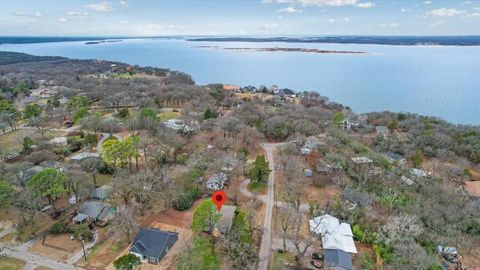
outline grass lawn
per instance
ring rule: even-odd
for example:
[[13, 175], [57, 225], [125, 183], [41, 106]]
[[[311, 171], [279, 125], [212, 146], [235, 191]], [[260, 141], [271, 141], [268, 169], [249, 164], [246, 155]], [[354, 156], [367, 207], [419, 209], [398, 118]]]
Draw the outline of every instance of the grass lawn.
[[[220, 258], [218, 253], [212, 253], [211, 246], [209, 240], [203, 237], [199, 236], [194, 239], [193, 244], [193, 255], [195, 258], [188, 257], [190, 254], [186, 254], [180, 259], [181, 261], [177, 266], [177, 270], [182, 270], [191, 269], [189, 265], [189, 261], [195, 261], [196, 265], [196, 269], [203, 270], [216, 269], [220, 269]], [[186, 262], [185, 265], [181, 262]]]
[[111, 182], [113, 177], [111, 174], [97, 174], [97, 184], [98, 186], [102, 186], [107, 184]]
[[266, 194], [267, 188], [267, 184], [262, 182], [250, 182], [248, 185], [248, 190], [253, 193]]
[[2, 153], [8, 153], [14, 151], [20, 151], [22, 148], [23, 139], [26, 137], [30, 137], [36, 144], [41, 141], [50, 139], [54, 137], [63, 135], [63, 132], [55, 131], [50, 131], [45, 134], [45, 138], [43, 138], [37, 130], [31, 129], [18, 129], [18, 130], [6, 133], [7, 134], [0, 135], [0, 148]]
[[25, 262], [14, 258], [8, 257], [0, 257], [0, 270], [19, 270], [24, 268]]
[[290, 264], [290, 265], [295, 263], [295, 257], [293, 253], [289, 253], [289, 252], [284, 253], [274, 252], [273, 255], [271, 263], [272, 265], [271, 269], [284, 269], [283, 265], [284, 266], [286, 264]]
[[159, 114], [159, 117], [161, 121], [167, 121], [171, 119], [177, 118], [180, 114], [179, 112], [167, 111], [169, 112], [163, 112]]

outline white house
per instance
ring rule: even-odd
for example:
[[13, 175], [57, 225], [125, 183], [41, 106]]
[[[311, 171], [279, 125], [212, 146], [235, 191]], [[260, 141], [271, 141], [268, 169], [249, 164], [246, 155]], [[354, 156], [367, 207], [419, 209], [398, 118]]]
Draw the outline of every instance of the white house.
[[309, 220], [310, 231], [322, 236], [322, 246], [324, 250], [329, 249], [336, 250], [340, 250], [344, 251], [348, 253], [358, 253], [353, 239], [353, 235], [350, 224], [341, 222], [340, 223], [339, 219], [330, 215], [326, 214]]
[[423, 178], [428, 176], [428, 173], [426, 171], [414, 168], [412, 168], [410, 172], [413, 175], [417, 177]]

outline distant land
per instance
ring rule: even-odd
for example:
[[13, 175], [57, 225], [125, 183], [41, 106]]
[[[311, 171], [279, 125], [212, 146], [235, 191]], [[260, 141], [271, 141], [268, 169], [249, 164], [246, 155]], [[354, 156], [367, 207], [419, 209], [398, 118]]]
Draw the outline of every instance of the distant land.
[[328, 54], [367, 54], [367, 52], [357, 51], [335, 50], [310, 49], [306, 48], [286, 48], [282, 47], [264, 48], [259, 48], [237, 47], [230, 47], [224, 48], [217, 46], [195, 46], [198, 48], [202, 48], [219, 49], [236, 51], [237, 50], [243, 51], [276, 52], [278, 51], [283, 52], [300, 52], [305, 53]]
[[0, 44], [18, 44], [37, 43], [60, 42], [84, 41], [99, 42], [104, 42], [111, 39], [120, 39], [120, 37], [76, 37], [70, 36], [72, 37], [62, 36], [63, 37], [57, 36], [0, 36]]
[[103, 42], [114, 39], [133, 39], [137, 38], [148, 39], [163, 39], [167, 38], [182, 39], [189, 41], [229, 42], [276, 42], [299, 43], [324, 43], [357, 44], [399, 45], [432, 45], [455, 46], [480, 46], [480, 36], [475, 36], [324, 36], [284, 37], [280, 36], [276, 37], [257, 37], [239, 36], [235, 37], [231, 36], [166, 36], [144, 37], [103, 36], [92, 37], [70, 36], [0, 36], [0, 44], [16, 44], [35, 43], [79, 41], [96, 42]]
[[390, 45], [431, 45], [454, 46], [480, 46], [480, 36], [321, 36], [317, 37], [213, 37], [191, 38], [186, 40], [193, 41], [226, 42], [276, 42], [299, 43], [330, 43], [353, 44], [367, 44]]

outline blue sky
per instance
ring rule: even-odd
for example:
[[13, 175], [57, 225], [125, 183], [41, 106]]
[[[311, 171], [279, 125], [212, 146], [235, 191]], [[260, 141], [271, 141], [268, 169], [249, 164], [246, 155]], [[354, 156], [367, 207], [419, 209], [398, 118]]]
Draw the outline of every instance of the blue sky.
[[100, 35], [119, 36], [204, 35], [480, 35], [480, 0], [293, 0], [163, 0], [159, 1], [123, 0], [94, 1], [72, 0], [68, 1], [18, 0], [0, 0], [0, 35], [72, 35], [91, 36]]

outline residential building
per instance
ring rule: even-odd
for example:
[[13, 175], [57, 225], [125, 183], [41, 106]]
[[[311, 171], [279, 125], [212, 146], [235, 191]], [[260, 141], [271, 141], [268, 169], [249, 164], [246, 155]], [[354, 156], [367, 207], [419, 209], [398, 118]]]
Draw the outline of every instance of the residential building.
[[401, 156], [400, 154], [388, 152], [388, 153], [385, 154], [385, 156], [391, 163], [395, 163], [401, 165], [405, 165], [407, 161], [405, 157]]
[[324, 252], [324, 268], [322, 269], [329, 270], [353, 270], [352, 258], [351, 254], [342, 250], [334, 249], [325, 249]]
[[115, 208], [112, 206], [99, 201], [86, 201], [80, 205], [79, 209], [76, 216], [72, 219], [79, 222], [83, 222], [87, 217], [93, 221], [91, 222], [97, 223], [97, 222], [101, 223], [105, 223], [109, 221], [113, 216], [115, 212]]
[[428, 176], [428, 173], [426, 171], [414, 168], [412, 168], [410, 172], [411, 174], [412, 175], [420, 178], [424, 178]]
[[178, 233], [172, 232], [164, 231], [154, 228], [140, 228], [132, 243], [132, 244], [129, 250], [129, 253], [139, 257], [142, 262], [146, 262], [156, 264], [158, 264], [174, 245], [178, 239]]
[[237, 214], [235, 206], [227, 205], [223, 205], [221, 208], [220, 212], [221, 216], [216, 226], [216, 230], [217, 228], [221, 233], [225, 234], [229, 232], [233, 224], [233, 219], [236, 215]]
[[384, 136], [382, 137], [386, 138], [388, 137], [390, 132], [387, 126], [376, 126], [375, 128], [377, 135]]
[[218, 190], [223, 189], [224, 185], [228, 180], [228, 176], [224, 172], [220, 172], [213, 175], [207, 180], [206, 185], [208, 189], [214, 190]]
[[348, 253], [358, 253], [353, 239], [353, 235], [350, 224], [341, 222], [340, 223], [339, 219], [327, 214], [309, 220], [310, 231], [315, 233], [321, 235], [322, 239], [322, 245], [324, 250], [329, 249], [336, 250], [340, 250], [344, 251]]

